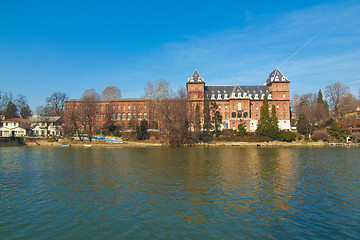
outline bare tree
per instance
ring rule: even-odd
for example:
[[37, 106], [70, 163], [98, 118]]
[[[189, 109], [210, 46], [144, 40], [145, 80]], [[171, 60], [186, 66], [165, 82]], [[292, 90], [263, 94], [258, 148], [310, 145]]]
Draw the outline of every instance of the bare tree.
[[65, 121], [69, 124], [67, 124], [68, 131], [72, 132], [73, 133], [77, 133], [79, 137], [79, 140], [82, 141], [80, 130], [81, 118], [81, 111], [80, 105], [81, 107], [81, 102], [68, 102], [67, 107], [65, 110], [65, 112], [64, 116], [66, 116], [66, 117]]
[[50, 97], [46, 98], [47, 106], [52, 112], [51, 114], [56, 116], [60, 116], [63, 117], [63, 113], [65, 104], [65, 100], [69, 98], [67, 96], [65, 93], [59, 92], [54, 92]]
[[15, 101], [20, 114], [21, 118], [26, 119], [28, 119], [32, 114], [32, 112], [29, 105], [27, 104], [27, 100], [25, 96], [20, 94], [19, 94], [16, 100]]
[[325, 87], [326, 97], [328, 100], [330, 105], [330, 109], [333, 111], [335, 118], [339, 118], [340, 117], [339, 106], [342, 97], [349, 93], [349, 87], [344, 86], [341, 82], [337, 82], [330, 85], [328, 85]]
[[345, 116], [345, 114], [352, 112], [354, 112], [358, 106], [359, 105], [359, 101], [357, 100], [353, 94], [349, 93], [344, 96], [342, 96], [340, 100], [339, 105], [338, 107], [340, 116]]
[[121, 94], [119, 88], [118, 88], [115, 86], [107, 86], [102, 92], [102, 96], [101, 96], [103, 100], [117, 100], [121, 98]]
[[14, 101], [14, 97], [13, 97], [12, 93], [8, 93], [4, 92], [2, 95], [0, 91], [0, 109], [1, 111], [5, 111], [7, 107], [9, 102], [11, 101], [12, 102]]
[[187, 99], [186, 94], [183, 89], [180, 89], [175, 97], [169, 98], [164, 100], [160, 106], [159, 110], [161, 118], [160, 121], [162, 125], [162, 132], [166, 135], [170, 145], [173, 146], [179, 146], [192, 143], [192, 135], [189, 130], [188, 107]]
[[88, 89], [87, 91], [86, 89], [82, 95], [81, 101], [82, 99], [81, 108], [81, 121], [83, 125], [85, 132], [87, 132], [89, 140], [91, 141], [92, 134], [94, 130], [95, 125], [96, 115], [98, 111], [97, 100], [98, 102], [100, 98], [99, 96], [94, 89]]
[[310, 93], [299, 96], [300, 95], [296, 96], [297, 99], [292, 102], [293, 106], [295, 110], [295, 113], [298, 118], [298, 124], [297, 124], [299, 132], [304, 133], [311, 134], [314, 129], [324, 127], [324, 125], [329, 118], [329, 117], [326, 105], [322, 98], [321, 90], [318, 95]]
[[164, 103], [164, 101], [170, 98], [169, 82], [166, 80], [158, 80], [154, 82], [148, 81], [144, 88], [145, 93], [144, 98], [149, 100], [149, 122], [150, 126], [152, 125], [156, 118], [157, 122], [162, 117], [160, 113], [160, 109]]

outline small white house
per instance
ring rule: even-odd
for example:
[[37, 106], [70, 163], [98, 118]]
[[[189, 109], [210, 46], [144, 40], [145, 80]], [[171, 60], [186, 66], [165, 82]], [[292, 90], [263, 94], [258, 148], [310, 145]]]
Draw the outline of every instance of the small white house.
[[1, 121], [2, 123], [2, 127], [0, 127], [0, 136], [3, 137], [22, 137], [26, 135], [26, 125], [30, 125], [30, 121], [25, 119], [15, 118], [11, 118], [13, 119], [9, 119]]
[[62, 125], [64, 121], [63, 121], [61, 117], [57, 116], [46, 116], [34, 115], [29, 118], [30, 122], [31, 120], [31, 125], [32, 135], [39, 136], [62, 136], [63, 134], [63, 130]]

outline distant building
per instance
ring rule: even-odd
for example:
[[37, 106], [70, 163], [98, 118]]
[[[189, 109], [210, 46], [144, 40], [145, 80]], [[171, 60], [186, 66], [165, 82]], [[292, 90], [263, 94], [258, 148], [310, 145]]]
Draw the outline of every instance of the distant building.
[[22, 137], [27, 135], [27, 128], [30, 124], [30, 121], [25, 119], [15, 118], [11, 118], [13, 119], [9, 119], [1, 121], [3, 125], [4, 126], [0, 127], [0, 136], [3, 137]]
[[[192, 109], [199, 108], [201, 113], [204, 108], [205, 99], [217, 104], [223, 120], [221, 126], [222, 129], [237, 129], [240, 122], [244, 122], [248, 131], [256, 131], [258, 121], [260, 118], [260, 111], [264, 97], [268, 97], [270, 109], [275, 106], [280, 129], [286, 130], [290, 130], [290, 104], [289, 85], [290, 81], [281, 73], [278, 68], [271, 72], [266, 81], [263, 85], [239, 85], [225, 86], [221, 85], [207, 86], [204, 80], [196, 69], [187, 82], [187, 92], [188, 102]], [[98, 126], [105, 124], [107, 118], [110, 116], [114, 124], [127, 125], [132, 118], [138, 121], [152, 119], [156, 121], [155, 117], [149, 110], [150, 101], [145, 99], [120, 99], [122, 100], [104, 101], [97, 101], [97, 105], [98, 111], [95, 117], [95, 124]], [[80, 112], [82, 107], [82, 100], [69, 100], [65, 101], [64, 118], [66, 124], [69, 124], [69, 115], [74, 109]]]
[[260, 111], [264, 97], [267, 96], [269, 102], [270, 112], [272, 107], [276, 107], [277, 116], [279, 123], [279, 128], [283, 130], [290, 130], [290, 104], [289, 85], [290, 81], [281, 73], [279, 69], [275, 69], [268, 77], [266, 81], [263, 85], [237, 85], [226, 86], [222, 85], [206, 86], [203, 78], [199, 74], [197, 70], [195, 70], [191, 78], [188, 79], [187, 86], [188, 99], [192, 102], [193, 108], [197, 104], [202, 110], [203, 106], [203, 99], [208, 98], [210, 102], [215, 102], [218, 106], [223, 120], [222, 125], [222, 129], [237, 129], [240, 122], [244, 122], [248, 131], [256, 131], [258, 121], [260, 118]]
[[62, 136], [63, 134], [63, 130], [62, 125], [64, 121], [63, 121], [61, 117], [57, 116], [46, 116], [34, 115], [30, 117], [29, 118], [29, 119], [31, 123], [31, 127], [32, 135], [37, 136]]

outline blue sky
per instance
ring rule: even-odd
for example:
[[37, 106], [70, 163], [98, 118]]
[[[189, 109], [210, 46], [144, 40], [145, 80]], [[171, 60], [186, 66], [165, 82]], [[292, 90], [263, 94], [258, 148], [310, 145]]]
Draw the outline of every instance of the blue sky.
[[94, 87], [99, 94], [107, 86], [118, 86], [123, 97], [141, 97], [147, 80], [167, 79], [173, 88], [184, 87], [188, 77], [197, 69], [208, 85], [254, 85], [264, 83], [269, 73], [277, 67], [291, 82], [290, 94], [316, 92], [329, 84], [339, 81], [350, 87], [352, 92], [358, 96], [360, 85], [360, 1], [195, 1], [105, 1], [51, 1], [0, 1], [0, 91], [26, 95], [32, 109], [45, 104], [45, 98], [57, 91], [65, 92], [71, 98], [79, 98], [84, 90]]

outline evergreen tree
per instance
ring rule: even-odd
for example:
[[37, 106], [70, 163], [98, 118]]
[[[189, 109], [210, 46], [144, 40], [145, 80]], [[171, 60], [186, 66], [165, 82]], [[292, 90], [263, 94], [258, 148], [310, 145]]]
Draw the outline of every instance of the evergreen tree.
[[207, 97], [205, 97], [204, 102], [204, 107], [203, 111], [204, 121], [203, 129], [207, 131], [210, 131], [212, 128], [211, 122], [210, 109], [210, 103]]
[[236, 135], [239, 136], [246, 136], [247, 134], [246, 127], [243, 121], [242, 120], [238, 126], [238, 131]]
[[267, 136], [267, 132], [268, 130], [271, 126], [271, 122], [269, 114], [269, 106], [267, 96], [265, 95], [263, 102], [263, 104], [260, 110], [260, 119], [259, 119], [256, 131], [257, 134], [261, 136]]
[[306, 135], [304, 134], [309, 134], [310, 132], [311, 125], [310, 124], [308, 119], [307, 119], [305, 114], [301, 113], [299, 116], [297, 124], [297, 132]]
[[147, 138], [148, 122], [148, 121], [144, 119], [139, 123], [141, 124], [136, 127], [136, 132], [137, 138], [138, 140], [142, 140]]
[[219, 110], [218, 109], [218, 105], [214, 102], [211, 103], [212, 107], [212, 122], [214, 126], [216, 134], [217, 133], [220, 131], [220, 127], [222, 120], [222, 116]]
[[18, 117], [17, 116], [17, 112], [18, 112], [16, 105], [10, 101], [9, 101], [7, 105], [7, 107], [5, 111], [5, 119], [9, 119]]
[[268, 136], [272, 138], [273, 139], [278, 139], [280, 131], [279, 127], [278, 123], [279, 124], [278, 120], [275, 106], [273, 104], [272, 109], [272, 111], [270, 119], [270, 128], [268, 132]]
[[318, 91], [317, 102], [320, 103], [324, 103], [322, 91], [320, 90]]

